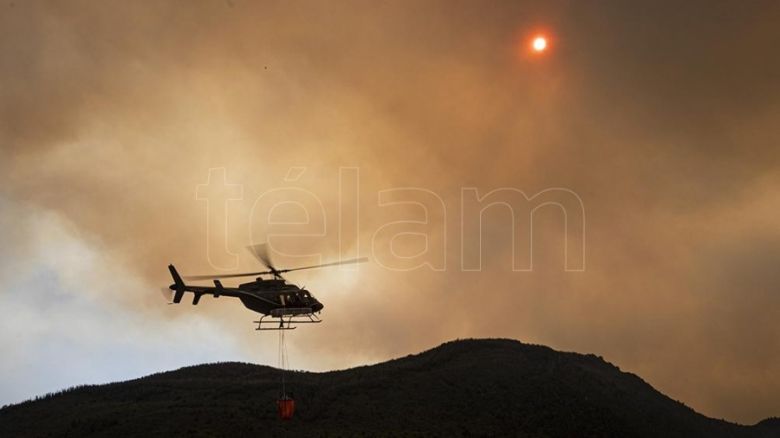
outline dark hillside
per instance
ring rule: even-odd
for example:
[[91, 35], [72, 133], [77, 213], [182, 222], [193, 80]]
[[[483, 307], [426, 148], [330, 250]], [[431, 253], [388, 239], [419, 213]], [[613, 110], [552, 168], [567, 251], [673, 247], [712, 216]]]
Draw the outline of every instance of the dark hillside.
[[752, 426], [742, 426], [708, 418], [661, 394], [634, 374], [625, 373], [597, 356], [558, 352], [546, 347], [505, 340], [467, 340], [447, 343], [426, 352], [375, 365], [327, 373], [292, 372], [288, 379], [295, 394], [297, 411], [294, 420], [284, 423], [277, 420], [274, 401], [278, 394], [279, 372], [273, 368], [239, 363], [229, 363], [194, 366], [126, 382], [77, 388], [0, 410], [0, 436], [255, 436], [278, 435], [318, 436], [339, 435], [462, 435], [562, 436], [733, 437], [780, 437], [780, 424], [773, 418]]

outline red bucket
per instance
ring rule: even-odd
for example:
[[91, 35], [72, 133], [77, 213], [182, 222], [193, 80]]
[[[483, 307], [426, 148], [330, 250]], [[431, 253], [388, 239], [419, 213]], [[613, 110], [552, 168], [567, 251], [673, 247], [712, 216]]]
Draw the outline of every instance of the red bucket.
[[295, 407], [294, 400], [288, 397], [285, 397], [278, 400], [277, 401], [279, 416], [280, 420], [288, 420], [292, 418], [294, 413]]

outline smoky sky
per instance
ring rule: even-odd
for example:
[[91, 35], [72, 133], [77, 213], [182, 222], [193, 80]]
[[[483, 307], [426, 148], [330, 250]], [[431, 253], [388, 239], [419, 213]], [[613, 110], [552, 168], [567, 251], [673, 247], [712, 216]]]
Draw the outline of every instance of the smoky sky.
[[[288, 254], [321, 254], [324, 261], [341, 256], [374, 255], [373, 260], [356, 270], [325, 270], [290, 274], [290, 280], [306, 285], [326, 306], [321, 327], [299, 329], [290, 337], [292, 366], [314, 370], [354, 366], [408, 354], [454, 338], [500, 336], [601, 356], [705, 414], [750, 423], [778, 413], [780, 402], [780, 281], [774, 268], [780, 261], [780, 161], [779, 144], [780, 8], [775, 2], [322, 2], [230, 2], [3, 2], [0, 17], [0, 206], [3, 313], [22, 308], [31, 315], [8, 322], [2, 349], [33, 352], [3, 357], [4, 370], [18, 370], [47, 358], [55, 335], [79, 344], [70, 356], [105, 355], [116, 332], [99, 329], [113, 314], [121, 319], [126, 350], [150, 357], [194, 332], [202, 342], [187, 341], [171, 360], [143, 361], [115, 376], [87, 368], [50, 383], [63, 386], [132, 376], [188, 361], [239, 359], [273, 364], [276, 339], [252, 332], [252, 315], [235, 301], [204, 299], [199, 306], [166, 306], [158, 290], [170, 283], [165, 266], [172, 261], [184, 272], [211, 273], [206, 247], [225, 243], [208, 233], [206, 204], [195, 195], [213, 168], [224, 168], [227, 182], [243, 187], [242, 199], [227, 202], [227, 250], [238, 255], [238, 268], [254, 270], [258, 264], [241, 248], [275, 229], [252, 211], [254, 200], [270, 189], [293, 185], [317, 194], [329, 223], [325, 235], [288, 242]], [[585, 213], [585, 272], [564, 271], [564, 220], [555, 208], [543, 208], [534, 219], [534, 271], [512, 272], [511, 218], [499, 209], [486, 214], [481, 272], [461, 271], [461, 244], [477, 237], [461, 234], [459, 214], [463, 187], [488, 191], [509, 186], [531, 195], [550, 188], [567, 188], [581, 198]], [[430, 217], [428, 243], [446, 255], [446, 269], [390, 270], [380, 264], [389, 243], [375, 232], [390, 221], [421, 218], [415, 205], [379, 206], [380, 190], [421, 187], [439, 196], [447, 214]], [[59, 295], [83, 304], [66, 306], [61, 332], [31, 330], [57, 309], [45, 304]], [[548, 33], [552, 49], [542, 57], [530, 57], [523, 44], [536, 30]], [[356, 196], [339, 199], [339, 168], [359, 168]], [[49, 390], [10, 372], [4, 384], [23, 397]], [[418, 251], [421, 241], [410, 235], [396, 242], [401, 250]], [[339, 209], [360, 214], [344, 222], [340, 241], [336, 221]], [[306, 167], [299, 180], [284, 181], [290, 167]], [[77, 288], [72, 272], [91, 272]], [[280, 257], [291, 264], [313, 259]]]

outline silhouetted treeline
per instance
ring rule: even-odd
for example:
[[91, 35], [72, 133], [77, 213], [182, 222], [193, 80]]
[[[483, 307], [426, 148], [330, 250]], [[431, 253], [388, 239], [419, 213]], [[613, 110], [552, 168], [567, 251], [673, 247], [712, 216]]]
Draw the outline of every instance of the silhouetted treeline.
[[0, 436], [266, 436], [270, 435], [315, 436], [473, 436], [501, 435], [547, 437], [780, 437], [780, 419], [767, 419], [754, 426], [743, 426], [708, 418], [661, 394], [637, 376], [622, 371], [597, 356], [563, 352], [509, 340], [463, 340], [444, 344], [426, 352], [375, 365], [324, 373], [295, 372], [288, 375], [288, 388], [293, 391], [297, 408], [294, 419], [285, 423], [277, 419], [275, 401], [279, 394], [279, 369], [242, 363], [224, 363], [195, 366], [120, 383], [80, 386], [0, 409]]

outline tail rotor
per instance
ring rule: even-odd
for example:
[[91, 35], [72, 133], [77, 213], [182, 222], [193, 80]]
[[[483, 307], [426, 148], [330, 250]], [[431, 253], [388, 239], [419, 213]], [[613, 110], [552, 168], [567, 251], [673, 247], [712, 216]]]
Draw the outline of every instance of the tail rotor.
[[173, 298], [173, 292], [169, 287], [165, 287], [160, 289], [161, 294], [165, 299], [169, 305], [174, 303], [172, 302]]
[[184, 295], [185, 289], [185, 284], [173, 265], [169, 265], [169, 270], [174, 281], [174, 284], [170, 285], [170, 289], [175, 291], [172, 302], [175, 303], [179, 303]]

